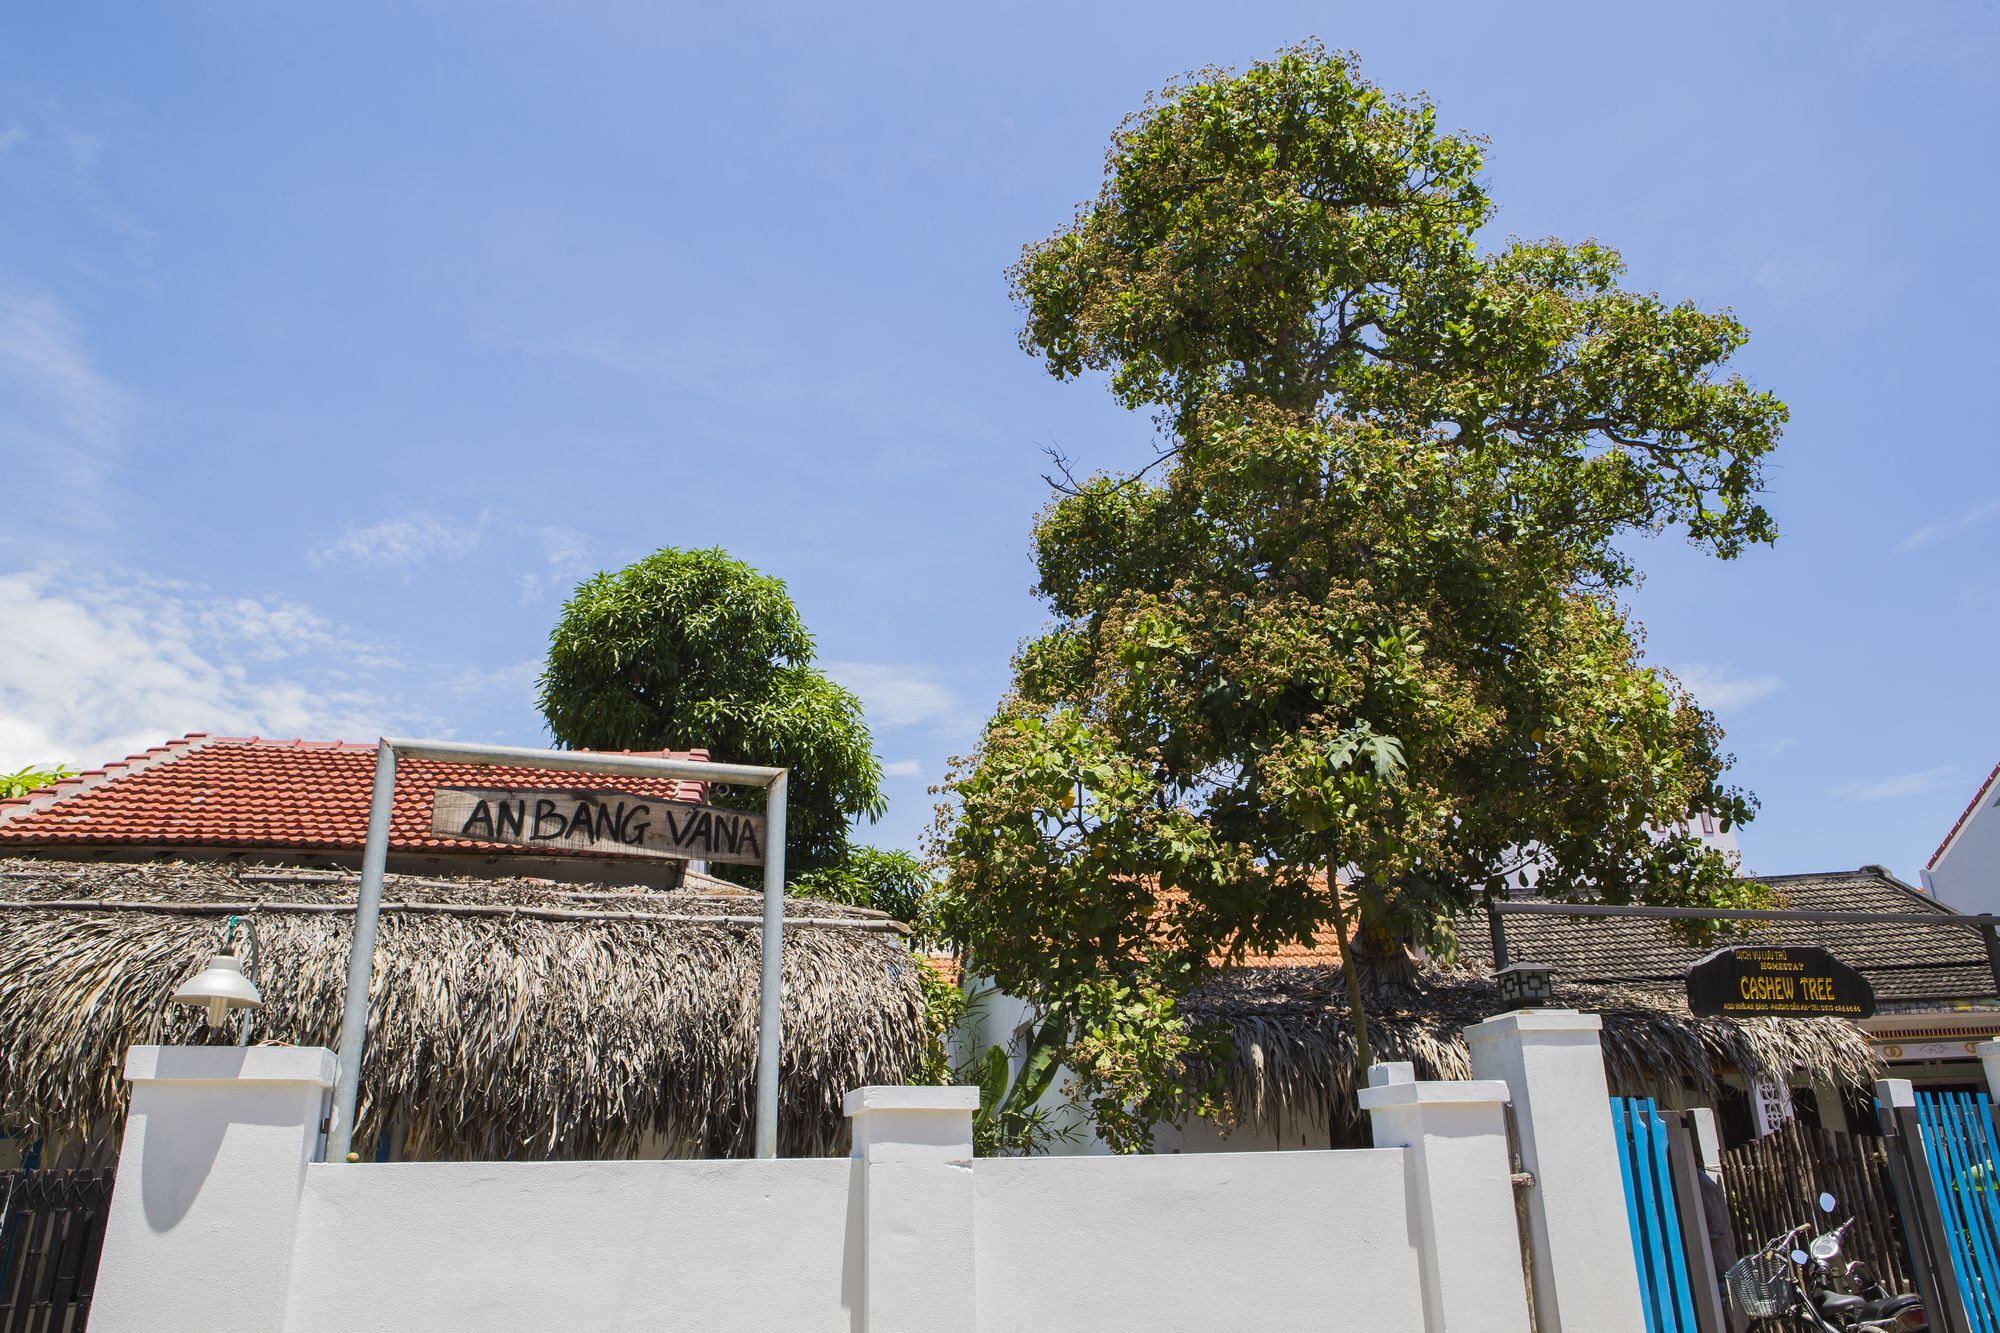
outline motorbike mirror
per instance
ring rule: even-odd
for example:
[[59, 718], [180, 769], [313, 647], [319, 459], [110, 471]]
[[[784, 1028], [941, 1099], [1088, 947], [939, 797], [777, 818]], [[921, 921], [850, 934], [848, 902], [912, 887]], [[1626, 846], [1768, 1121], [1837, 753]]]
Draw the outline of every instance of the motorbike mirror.
[[1832, 1260], [1841, 1252], [1838, 1237], [1828, 1234], [1817, 1237], [1811, 1242], [1810, 1251], [1812, 1257], [1823, 1262]]
[[1803, 1266], [1809, 1261], [1810, 1257], [1806, 1251], [1794, 1248], [1790, 1256], [1795, 1265]]
[[1831, 1214], [1834, 1210], [1836, 1205], [1836, 1198], [1830, 1193], [1822, 1192], [1818, 1197], [1818, 1206], [1823, 1213]]

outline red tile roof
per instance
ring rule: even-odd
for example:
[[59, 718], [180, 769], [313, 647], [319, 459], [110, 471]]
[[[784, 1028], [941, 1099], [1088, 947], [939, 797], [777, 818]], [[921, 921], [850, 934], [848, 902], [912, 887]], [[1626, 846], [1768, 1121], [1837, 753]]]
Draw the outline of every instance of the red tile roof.
[[[124, 845], [358, 851], [365, 840], [377, 746], [371, 743], [211, 736], [195, 733], [18, 798], [0, 802], [0, 845]], [[390, 833], [391, 848], [520, 853], [525, 848], [436, 837], [429, 832], [432, 795], [439, 786], [505, 786], [616, 789], [667, 799], [703, 801], [707, 785], [699, 782], [399, 759]], [[641, 753], [705, 760], [706, 751]]]

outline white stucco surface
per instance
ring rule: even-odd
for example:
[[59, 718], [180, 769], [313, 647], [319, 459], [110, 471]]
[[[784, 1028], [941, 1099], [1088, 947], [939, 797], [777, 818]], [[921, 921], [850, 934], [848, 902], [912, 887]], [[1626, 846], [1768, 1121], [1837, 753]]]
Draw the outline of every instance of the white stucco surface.
[[978, 1325], [982, 1331], [1199, 1330], [1315, 1327], [1414, 1330], [1425, 1328], [1415, 1238], [1407, 1227], [1404, 1153], [1392, 1150], [980, 1160], [974, 1175]]
[[1543, 1333], [1644, 1333], [1645, 1326], [1600, 1041], [1600, 1016], [1567, 1010], [1524, 1010], [1497, 1016], [1464, 1030], [1475, 1077], [1501, 1081], [1508, 1087], [1520, 1141], [1522, 1164], [1537, 1182], [1526, 1198], [1531, 1229], [1537, 1322]]
[[132, 1096], [89, 1326], [96, 1333], [158, 1333], [162, 1330], [270, 1330], [279, 1328], [285, 1304], [302, 1184], [334, 1073], [333, 1054], [320, 1048], [140, 1046], [129, 1052], [126, 1069]]
[[1526, 1285], [1521, 1271], [1504, 1116], [1508, 1090], [1499, 1081], [1416, 1081], [1408, 1061], [1373, 1065], [1357, 1100], [1370, 1117], [1372, 1136], [1378, 1147], [1404, 1149], [1409, 1213], [1419, 1255], [1424, 1327], [1432, 1333], [1529, 1333]]
[[[311, 1164], [333, 1062], [327, 1051], [145, 1048], [132, 1056], [133, 1106], [90, 1327], [97, 1333], [186, 1328], [211, 1333], [543, 1333], [547, 1330], [827, 1330], [831, 1333], [1037, 1333], [1326, 1327], [1456, 1333], [1526, 1333], [1526, 1309], [1498, 1082], [1415, 1082], [1408, 1065], [1376, 1067], [1361, 1101], [1373, 1120], [1378, 1149], [973, 1160], [974, 1089], [858, 1088], [848, 1099], [856, 1156], [846, 1160]], [[1630, 1254], [1621, 1221], [1598, 1241]], [[1549, 1123], [1566, 1119], [1560, 1101], [1545, 1103]], [[1544, 1163], [1563, 1147], [1543, 1138]]]
[[777, 1161], [321, 1164], [307, 1170], [284, 1333], [364, 1333], [371, 1330], [502, 1333], [554, 1330], [853, 1330], [860, 1324], [860, 1163], [839, 1158]]
[[2000, 769], [1974, 795], [1971, 805], [1921, 876], [1924, 887], [1949, 907], [1968, 913], [2000, 913]]

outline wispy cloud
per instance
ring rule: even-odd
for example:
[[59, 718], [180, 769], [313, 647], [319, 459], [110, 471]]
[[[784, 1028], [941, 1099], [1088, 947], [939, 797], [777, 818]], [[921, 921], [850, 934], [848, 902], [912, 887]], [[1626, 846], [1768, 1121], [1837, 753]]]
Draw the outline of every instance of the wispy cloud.
[[28, 136], [26, 130], [15, 124], [10, 124], [4, 129], [0, 129], [0, 153], [6, 153], [27, 140]]
[[1834, 787], [1835, 796], [1851, 803], [1863, 803], [1897, 799], [1923, 794], [1936, 789], [1956, 776], [1959, 770], [1952, 766], [1942, 766], [1892, 776], [1869, 782], [1852, 782]]
[[334, 539], [311, 550], [307, 558], [316, 568], [345, 567], [398, 572], [407, 580], [418, 567], [436, 558], [459, 558], [472, 554], [480, 540], [475, 526], [427, 513], [411, 513], [363, 526], [350, 526]]
[[520, 600], [524, 606], [537, 605], [557, 595], [567, 596], [584, 577], [593, 571], [594, 563], [589, 557], [589, 540], [586, 535], [575, 530], [557, 526], [542, 526], [532, 534], [542, 550], [542, 565], [521, 575]]
[[1906, 552], [1944, 540], [2000, 517], [2000, 497], [1970, 507], [1955, 515], [1937, 520], [1919, 527], [1905, 536], [1897, 546], [1898, 552]]
[[80, 325], [61, 305], [45, 298], [0, 296], [0, 378], [12, 384], [21, 397], [0, 430], [24, 443], [58, 454], [66, 471], [81, 471], [93, 479], [116, 447], [128, 404], [124, 390], [100, 370], [89, 352]]
[[445, 682], [444, 688], [455, 695], [469, 696], [487, 693], [498, 693], [516, 700], [532, 698], [535, 684], [544, 666], [542, 658], [532, 658], [493, 668], [469, 667], [460, 671]]
[[895, 729], [920, 725], [957, 731], [973, 724], [956, 693], [942, 683], [926, 668], [908, 664], [832, 661], [823, 664], [826, 673], [861, 697], [869, 724], [878, 729]]
[[1774, 675], [1741, 673], [1729, 667], [1698, 663], [1689, 663], [1673, 669], [1673, 673], [1704, 707], [1719, 711], [1742, 708], [1774, 694], [1784, 686], [1782, 678]]
[[[324, 659], [348, 665], [378, 650], [344, 641], [337, 627], [303, 606], [207, 597], [195, 589], [128, 580], [117, 584], [44, 570], [0, 576], [0, 757], [0, 769], [48, 761], [88, 767], [189, 731], [254, 733], [321, 738], [368, 738], [393, 730], [432, 728], [436, 720], [325, 668]], [[288, 661], [284, 675], [266, 668]]]
[[916, 759], [902, 759], [883, 764], [883, 772], [886, 777], [897, 778], [920, 777], [925, 769], [921, 761]]

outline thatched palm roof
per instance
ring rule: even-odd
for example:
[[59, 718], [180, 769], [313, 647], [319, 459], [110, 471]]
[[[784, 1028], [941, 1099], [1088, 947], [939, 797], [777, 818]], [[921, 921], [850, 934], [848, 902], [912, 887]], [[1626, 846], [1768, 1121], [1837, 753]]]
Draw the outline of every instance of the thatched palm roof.
[[[651, 1144], [692, 1156], [747, 1155], [753, 1119], [761, 896], [747, 893], [595, 888], [516, 878], [390, 876], [386, 879], [355, 1143], [368, 1144], [388, 1125], [407, 1130], [414, 1156], [490, 1158], [619, 1157]], [[96, 864], [0, 858], [0, 1125], [63, 1137], [113, 1130], [124, 1114], [123, 1055], [132, 1044], [229, 1041], [168, 997], [216, 951], [228, 913], [251, 904], [261, 942], [259, 1040], [336, 1046], [357, 878], [346, 872], [276, 870], [197, 861]], [[830, 1152], [843, 1132], [842, 1097], [853, 1086], [906, 1081], [922, 1049], [922, 998], [916, 963], [882, 915], [817, 901], [788, 900], [784, 948], [781, 1152]]]
[[[1786, 1083], [1814, 1082], [1867, 1088], [1882, 1068], [1862, 1031], [1841, 1019], [1695, 1018], [1670, 992], [1654, 989], [1561, 983], [1557, 981], [1555, 1004], [1601, 1014], [1606, 1067], [1613, 1093], [1648, 1096], [1676, 1086], [1711, 1094], [1723, 1069]], [[1326, 1117], [1342, 1139], [1360, 1138], [1362, 1127], [1355, 1094], [1360, 1083], [1341, 973], [1333, 967], [1274, 967], [1232, 971], [1196, 992], [1182, 1007], [1191, 1018], [1221, 1024], [1234, 1038], [1234, 1054], [1223, 1076], [1245, 1123], [1264, 1126], [1302, 1117]], [[1472, 1075], [1462, 1029], [1503, 1010], [1498, 988], [1488, 975], [1468, 970], [1427, 969], [1414, 993], [1369, 1001], [1369, 1033], [1377, 1061], [1412, 1061], [1420, 1079], [1465, 1079]]]

